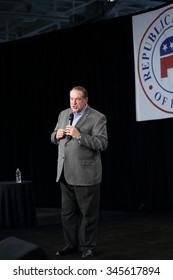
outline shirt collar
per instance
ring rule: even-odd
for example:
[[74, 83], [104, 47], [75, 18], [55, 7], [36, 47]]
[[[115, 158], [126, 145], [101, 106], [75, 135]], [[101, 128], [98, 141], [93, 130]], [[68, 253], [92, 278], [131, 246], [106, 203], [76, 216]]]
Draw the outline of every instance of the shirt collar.
[[78, 113], [74, 114], [76, 113], [73, 114], [77, 116], [78, 115], [83, 115], [83, 114], [87, 108], [88, 106], [88, 104], [86, 104], [82, 110]]

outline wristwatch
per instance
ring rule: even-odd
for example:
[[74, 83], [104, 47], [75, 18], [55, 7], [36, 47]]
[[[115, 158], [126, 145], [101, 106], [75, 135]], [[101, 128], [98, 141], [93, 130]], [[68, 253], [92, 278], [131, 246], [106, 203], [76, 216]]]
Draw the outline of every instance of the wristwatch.
[[80, 142], [81, 138], [81, 133], [76, 139]]

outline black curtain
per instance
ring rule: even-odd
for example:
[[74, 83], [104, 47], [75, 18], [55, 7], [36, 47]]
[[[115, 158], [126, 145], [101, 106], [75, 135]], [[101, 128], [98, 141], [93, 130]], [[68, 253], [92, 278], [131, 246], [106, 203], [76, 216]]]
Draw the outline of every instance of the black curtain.
[[152, 121], [136, 122], [135, 115], [135, 85], [132, 28], [132, 16], [125, 16], [117, 18], [94, 22], [25, 39], [0, 44], [0, 127], [1, 131], [0, 144], [0, 181], [15, 180], [15, 171], [18, 166], [22, 173], [22, 180], [32, 180], [35, 194], [37, 207], [60, 207], [60, 188], [56, 182], [57, 147], [50, 143], [50, 136], [56, 124], [58, 115], [61, 110], [69, 106], [69, 90], [76, 85], [83, 85], [89, 91], [89, 102], [90, 106], [102, 112], [107, 116], [108, 125], [109, 146], [107, 150], [102, 153], [103, 171], [103, 178], [101, 186], [101, 209], [119, 211], [169, 211], [173, 209], [173, 168], [172, 164], [173, 150], [173, 119], [156, 120]]

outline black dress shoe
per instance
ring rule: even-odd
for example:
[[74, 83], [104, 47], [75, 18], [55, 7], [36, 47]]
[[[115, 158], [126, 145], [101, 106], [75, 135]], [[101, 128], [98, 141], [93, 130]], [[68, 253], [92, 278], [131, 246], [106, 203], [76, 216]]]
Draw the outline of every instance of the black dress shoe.
[[85, 259], [93, 256], [93, 251], [90, 249], [88, 249], [82, 252], [82, 259]]
[[74, 253], [77, 252], [77, 247], [65, 247], [61, 250], [58, 250], [56, 253], [56, 255], [61, 256], [69, 255]]

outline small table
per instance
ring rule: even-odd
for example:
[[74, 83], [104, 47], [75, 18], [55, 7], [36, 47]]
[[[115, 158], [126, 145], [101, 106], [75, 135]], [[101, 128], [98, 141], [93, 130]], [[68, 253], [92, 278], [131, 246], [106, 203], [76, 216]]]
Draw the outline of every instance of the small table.
[[36, 217], [35, 204], [34, 199], [34, 195], [32, 187], [32, 182], [30, 181], [22, 181], [21, 183], [17, 183], [14, 181], [3, 181], [5, 182], [0, 182], [0, 229], [15, 228], [20, 228], [29, 227], [37, 224]]

